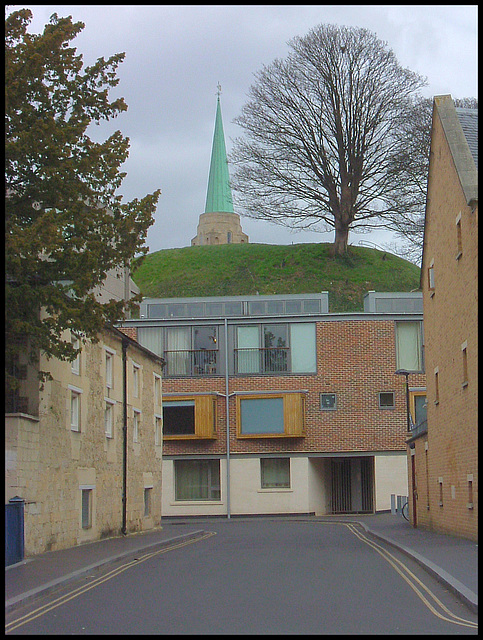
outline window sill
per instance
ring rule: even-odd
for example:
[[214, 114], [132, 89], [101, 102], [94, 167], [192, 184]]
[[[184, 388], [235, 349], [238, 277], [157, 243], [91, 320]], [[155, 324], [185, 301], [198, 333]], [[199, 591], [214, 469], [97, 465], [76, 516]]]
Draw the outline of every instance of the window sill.
[[455, 257], [456, 260], [459, 260], [461, 258], [462, 254], [462, 252], [458, 252], [456, 256]]
[[429, 293], [430, 298], [433, 298], [435, 294], [435, 291], [434, 290], [430, 290]]
[[274, 439], [281, 438], [305, 438], [305, 432], [300, 432], [302, 433], [292, 434], [281, 433], [273, 434], [242, 434], [238, 433], [236, 437], [241, 440], [247, 439], [264, 438], [270, 438]]
[[469, 384], [468, 381], [464, 381], [466, 382], [463, 382], [461, 386], [462, 388], [463, 389], [469, 386], [467, 385]]
[[258, 490], [257, 489], [257, 493], [293, 493], [293, 489], [292, 488], [282, 487], [272, 487], [270, 488], [262, 488]]
[[195, 434], [181, 435], [163, 435], [163, 441], [173, 441], [180, 440], [178, 441], [187, 440], [212, 440], [217, 439], [216, 434], [210, 435], [199, 435]]

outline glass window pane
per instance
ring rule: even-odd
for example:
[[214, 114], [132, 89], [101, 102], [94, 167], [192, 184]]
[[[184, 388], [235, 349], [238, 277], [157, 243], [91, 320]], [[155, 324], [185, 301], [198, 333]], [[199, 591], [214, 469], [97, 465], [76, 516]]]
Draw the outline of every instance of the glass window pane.
[[190, 328], [186, 327], [171, 327], [167, 329], [167, 350], [165, 355], [167, 364], [167, 375], [188, 375], [190, 372]]
[[260, 434], [279, 434], [284, 433], [284, 415], [283, 398], [259, 398], [255, 399], [240, 399], [241, 425], [241, 435]]
[[290, 488], [290, 458], [268, 458], [266, 459], [261, 459], [261, 488]]
[[292, 373], [305, 372], [316, 372], [316, 330], [315, 323], [290, 324], [290, 346], [292, 369]]
[[422, 371], [422, 352], [421, 337], [420, 322], [396, 322], [396, 347], [397, 369], [404, 369], [408, 371]]
[[415, 425], [417, 426], [421, 424], [427, 420], [427, 410], [426, 395], [417, 395], [414, 397], [415, 415]]
[[181, 460], [175, 461], [175, 500], [190, 500], [219, 501], [221, 498], [220, 483], [220, 465], [219, 460]]
[[275, 325], [264, 325], [264, 368], [265, 372], [282, 372], [287, 371], [287, 325], [283, 324]]
[[164, 401], [163, 406], [163, 432], [165, 436], [174, 435], [195, 435], [195, 400], [188, 401], [180, 401], [170, 402]]
[[157, 327], [148, 327], [144, 328], [138, 327], [137, 330], [137, 338], [140, 344], [159, 356], [163, 356], [162, 345], [162, 329]]
[[241, 326], [237, 328], [237, 373], [256, 373], [260, 371], [259, 331], [258, 326]]

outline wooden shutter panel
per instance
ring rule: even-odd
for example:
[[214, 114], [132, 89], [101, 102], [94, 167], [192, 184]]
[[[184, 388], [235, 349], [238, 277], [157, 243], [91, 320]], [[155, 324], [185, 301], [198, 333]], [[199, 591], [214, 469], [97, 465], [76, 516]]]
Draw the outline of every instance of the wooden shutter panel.
[[284, 408], [285, 436], [300, 436], [304, 434], [305, 430], [304, 418], [305, 400], [304, 395], [300, 393], [292, 393], [284, 396]]
[[215, 406], [213, 396], [199, 396], [195, 398], [195, 432], [197, 437], [204, 438], [211, 438], [215, 437], [214, 429], [215, 419]]

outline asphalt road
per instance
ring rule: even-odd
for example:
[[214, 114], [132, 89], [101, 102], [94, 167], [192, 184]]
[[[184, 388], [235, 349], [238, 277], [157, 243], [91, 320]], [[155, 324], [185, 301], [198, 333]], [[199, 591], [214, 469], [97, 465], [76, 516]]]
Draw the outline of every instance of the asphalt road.
[[205, 539], [162, 550], [145, 552], [82, 579], [6, 616], [6, 631], [10, 634], [398, 634], [476, 634], [476, 616], [410, 559], [371, 538], [356, 525], [282, 519], [204, 521], [201, 528], [211, 533]]

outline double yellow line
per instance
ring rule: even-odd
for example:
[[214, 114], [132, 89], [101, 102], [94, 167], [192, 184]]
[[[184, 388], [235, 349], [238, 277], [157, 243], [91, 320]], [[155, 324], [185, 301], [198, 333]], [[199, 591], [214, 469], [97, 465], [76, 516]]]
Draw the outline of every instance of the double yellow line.
[[[363, 542], [371, 547], [385, 559], [405, 581], [434, 615], [444, 621], [458, 625], [478, 629], [477, 623], [460, 617], [450, 611], [436, 596], [414, 573], [410, 571], [407, 566], [383, 547], [360, 532], [355, 524], [349, 523], [337, 523], [345, 526], [358, 538]], [[432, 600], [434, 604], [432, 604], [428, 597]], [[439, 607], [440, 611], [436, 608]]]
[[130, 568], [158, 555], [195, 543], [217, 534], [214, 532], [206, 532], [204, 535], [162, 548], [157, 551], [151, 552], [136, 558], [105, 574], [93, 580], [88, 585], [84, 585], [73, 590], [66, 594], [55, 599], [27, 614], [5, 625], [6, 632], [12, 631], [28, 623], [92, 589], [124, 572]]

